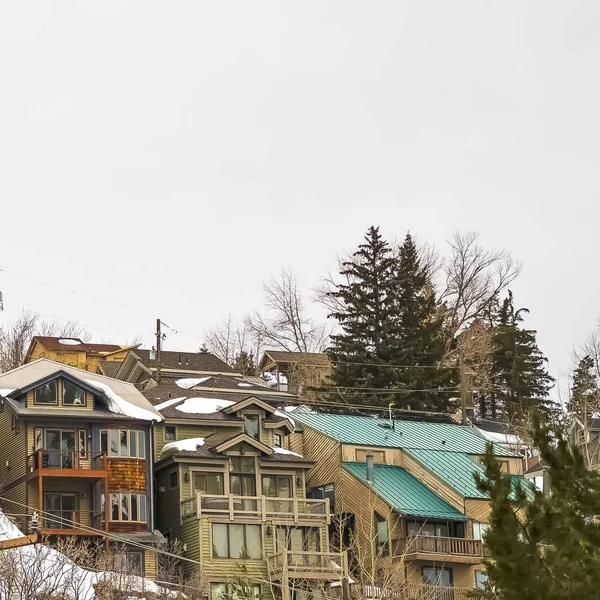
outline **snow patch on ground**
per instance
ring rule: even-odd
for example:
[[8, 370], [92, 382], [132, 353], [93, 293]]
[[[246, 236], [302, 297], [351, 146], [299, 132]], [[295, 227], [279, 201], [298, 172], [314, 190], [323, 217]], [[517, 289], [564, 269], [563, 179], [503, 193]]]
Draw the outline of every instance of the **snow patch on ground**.
[[160, 420], [160, 417], [145, 409], [137, 406], [126, 400], [114, 392], [107, 384], [98, 381], [85, 379], [85, 382], [94, 387], [102, 391], [108, 399], [108, 407], [109, 411], [142, 420]]
[[204, 445], [204, 438], [199, 437], [193, 438], [166, 443], [161, 452], [161, 456], [168, 453], [172, 451], [187, 451], [194, 452], [200, 447]]
[[186, 397], [184, 396], [168, 400], [159, 404], [155, 405], [155, 409], [160, 411], [161, 410], [179, 402], [184, 400]]
[[221, 399], [209, 398], [197, 398], [188, 398], [180, 405], [176, 407], [176, 410], [186, 413], [201, 414], [211, 414], [233, 405], [236, 402]]
[[185, 389], [189, 389], [195, 386], [205, 382], [211, 378], [211, 375], [206, 377], [198, 378], [184, 378], [176, 380], [176, 385], [181, 388]]
[[291, 455], [303, 458], [303, 456], [302, 455], [287, 449], [279, 447], [276, 447], [272, 449], [274, 453], [289, 455]]

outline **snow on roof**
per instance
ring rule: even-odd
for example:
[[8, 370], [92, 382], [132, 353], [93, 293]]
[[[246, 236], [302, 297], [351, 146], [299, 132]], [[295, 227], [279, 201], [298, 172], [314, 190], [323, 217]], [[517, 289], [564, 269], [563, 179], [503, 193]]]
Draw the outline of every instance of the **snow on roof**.
[[179, 402], [185, 400], [186, 396], [182, 396], [184, 397], [181, 397], [170, 399], [154, 406], [156, 410], [161, 410]]
[[134, 418], [144, 420], [160, 420], [161, 418], [153, 413], [130, 402], [124, 399], [113, 391], [111, 387], [103, 382], [89, 379], [85, 379], [86, 383], [101, 390], [106, 396], [108, 400], [108, 409], [113, 412]]
[[237, 384], [238, 387], [252, 387], [252, 384], [246, 383], [244, 382], [242, 382]]
[[[165, 591], [152, 581], [135, 575], [125, 575], [107, 571], [95, 571], [80, 567], [64, 554], [44, 544], [31, 544], [2, 551], [4, 562], [14, 566], [15, 580], [10, 582], [10, 589], [4, 588], [5, 592], [21, 597], [22, 588], [34, 589], [39, 595], [48, 592], [53, 596], [75, 597], [79, 600], [92, 600], [96, 599], [95, 586], [102, 581], [116, 588], [138, 592], [149, 592], [157, 594]], [[0, 510], [0, 539], [5, 540], [24, 537], [23, 533]], [[176, 597], [176, 592], [170, 592], [169, 596]], [[26, 573], [27, 580], [21, 578]]]
[[302, 455], [287, 449], [279, 447], [274, 447], [273, 450], [274, 453], [282, 454], [291, 455], [303, 458], [303, 456]]
[[199, 447], [204, 445], [204, 438], [200, 437], [192, 438], [167, 443], [162, 449], [161, 455], [166, 454], [172, 451], [188, 451], [192, 452], [196, 451]]
[[235, 402], [227, 400], [212, 398], [207, 398], [196, 397], [192, 398], [187, 398], [181, 405], [176, 406], [176, 410], [186, 413], [201, 414], [208, 414], [217, 412], [236, 403]]
[[501, 444], [513, 446], [519, 446], [524, 444], [523, 440], [516, 435], [498, 432], [489, 431], [475, 427], [476, 431], [483, 437], [488, 440], [496, 443]]
[[195, 386], [205, 382], [211, 378], [211, 376], [205, 376], [207, 377], [195, 378], [187, 378], [177, 379], [175, 383], [181, 388], [185, 389], [189, 389]]
[[[274, 414], [277, 416], [283, 417], [288, 419], [293, 427], [295, 428], [295, 422], [289, 415], [282, 412], [278, 410], [276, 410]], [[287, 410], [294, 407], [284, 407], [284, 411], [289, 411]]]
[[16, 390], [8, 388], [7, 388], [5, 389], [0, 389], [0, 397], [6, 397], [14, 391]]

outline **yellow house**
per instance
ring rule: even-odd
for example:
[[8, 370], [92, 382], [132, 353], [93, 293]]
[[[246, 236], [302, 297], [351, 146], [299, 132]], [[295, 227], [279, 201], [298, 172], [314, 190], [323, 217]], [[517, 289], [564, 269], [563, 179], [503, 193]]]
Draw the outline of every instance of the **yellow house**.
[[67, 337], [34, 336], [28, 348], [24, 363], [29, 363], [41, 358], [45, 358], [57, 362], [94, 373], [98, 372], [101, 361], [115, 362], [119, 363], [123, 361], [129, 350], [138, 346], [123, 346], [112, 344], [97, 344], [85, 342], [79, 338]]

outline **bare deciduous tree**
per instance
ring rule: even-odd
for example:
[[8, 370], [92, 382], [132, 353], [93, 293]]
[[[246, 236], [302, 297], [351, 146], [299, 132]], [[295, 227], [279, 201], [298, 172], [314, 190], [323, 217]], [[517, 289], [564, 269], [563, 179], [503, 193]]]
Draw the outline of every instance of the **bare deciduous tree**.
[[260, 338], [264, 345], [277, 349], [292, 352], [308, 353], [321, 351], [326, 347], [329, 336], [329, 330], [323, 324], [319, 323], [308, 314], [306, 303], [298, 288], [295, 275], [290, 270], [283, 270], [278, 278], [274, 277], [264, 285], [266, 314], [262, 314], [258, 311], [247, 317], [246, 323], [250, 331]]

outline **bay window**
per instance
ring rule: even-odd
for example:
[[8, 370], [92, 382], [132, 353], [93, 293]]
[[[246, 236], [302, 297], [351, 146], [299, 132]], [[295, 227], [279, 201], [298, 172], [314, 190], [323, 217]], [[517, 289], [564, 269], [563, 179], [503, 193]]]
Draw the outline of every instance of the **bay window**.
[[109, 429], [111, 430], [101, 430], [100, 435], [100, 448], [101, 452], [106, 452], [109, 457], [134, 458], [145, 459], [145, 431]]

